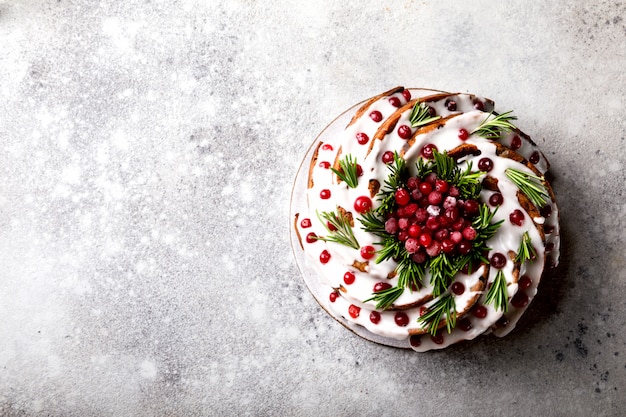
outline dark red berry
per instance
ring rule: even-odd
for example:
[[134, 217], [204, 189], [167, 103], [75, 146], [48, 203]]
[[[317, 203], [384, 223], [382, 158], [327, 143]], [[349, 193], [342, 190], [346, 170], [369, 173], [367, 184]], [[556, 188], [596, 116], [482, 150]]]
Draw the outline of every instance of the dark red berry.
[[330, 162], [326, 161], [321, 161], [319, 164], [320, 167], [325, 169], [329, 169], [331, 165]]
[[386, 164], [392, 163], [394, 160], [394, 153], [391, 151], [387, 151], [385, 152], [384, 152], [381, 158], [383, 163]]
[[401, 105], [400, 99], [397, 97], [390, 97], [389, 100], [388, 100], [391, 105], [395, 107], [400, 107]]
[[533, 164], [537, 164], [540, 160], [540, 155], [538, 151], [534, 151], [529, 158], [529, 162]]
[[462, 255], [466, 255], [470, 253], [473, 247], [472, 243], [466, 240], [464, 240], [457, 244], [457, 251]]
[[477, 110], [484, 111], [484, 104], [482, 101], [478, 100], [474, 100], [473, 103], [475, 109]]
[[419, 248], [419, 244], [418, 240], [412, 237], [409, 237], [404, 243], [406, 251], [410, 254], [413, 254], [417, 252]]
[[394, 320], [397, 325], [401, 327], [406, 327], [409, 323], [409, 318], [407, 314], [403, 312], [397, 312], [394, 317]]
[[398, 231], [398, 220], [394, 217], [390, 217], [392, 218], [387, 219], [385, 223], [385, 230], [387, 233], [394, 234]]
[[432, 343], [438, 344], [440, 345], [444, 343], [444, 338], [442, 333], [440, 332], [436, 333], [438, 334], [432, 335], [431, 336], [431, 340], [434, 342]]
[[510, 322], [508, 318], [505, 316], [501, 316], [496, 322], [496, 326], [500, 328], [506, 327]]
[[376, 253], [376, 251], [374, 247], [370, 245], [366, 245], [366, 246], [361, 247], [360, 252], [362, 258], [368, 260], [374, 257]]
[[433, 144], [426, 144], [422, 149], [421, 153], [424, 158], [428, 159], [432, 159], [434, 151], [436, 151], [439, 149]]
[[409, 340], [412, 347], [419, 347], [421, 344], [421, 337], [417, 335], [412, 335]]
[[497, 269], [501, 269], [504, 268], [507, 262], [505, 255], [501, 253], [497, 252], [491, 256], [490, 262], [491, 266]]
[[326, 189], [324, 189], [320, 191], [320, 198], [323, 199], [328, 199], [331, 197], [331, 193], [330, 190]]
[[435, 205], [441, 204], [443, 197], [441, 193], [441, 192], [436, 191], [432, 191], [428, 196], [428, 200], [430, 204]]
[[435, 182], [435, 190], [439, 192], [444, 193], [448, 192], [449, 188], [449, 184], [445, 180], [439, 179], [438, 178]]
[[401, 125], [398, 129], [398, 131], [397, 132], [399, 137], [403, 139], [409, 139], [411, 136], [412, 132], [410, 127], [406, 125]]
[[428, 233], [421, 233], [418, 239], [420, 244], [425, 247], [427, 247], [431, 244], [432, 240], [432, 236]]
[[338, 295], [339, 295], [337, 291], [334, 291], [330, 293], [329, 298], [330, 302], [332, 302], [334, 303], [338, 297]]
[[404, 206], [407, 205], [410, 201], [410, 194], [407, 189], [402, 188], [398, 188], [395, 193], [395, 200], [400, 206]]
[[473, 241], [477, 236], [477, 231], [471, 226], [467, 226], [469, 227], [465, 227], [462, 231], [462, 234], [463, 238], [469, 241]]
[[524, 215], [521, 210], [517, 209], [514, 209], [510, 214], [509, 218], [511, 223], [518, 226], [522, 226], [525, 220]]
[[324, 264], [328, 263], [329, 262], [331, 257], [330, 253], [326, 250], [323, 250], [320, 255], [319, 258], [321, 263]]
[[517, 135], [516, 135], [512, 138], [510, 147], [512, 150], [516, 150], [518, 149], [522, 146], [522, 142], [521, 138]]
[[511, 301], [511, 305], [516, 308], [522, 308], [529, 304], [529, 298], [528, 296], [524, 291], [520, 290], [512, 297]]
[[336, 231], [337, 229], [329, 220], [326, 225], [327, 225], [327, 228], [331, 231]]
[[465, 287], [463, 283], [457, 281], [453, 283], [452, 283], [450, 287], [452, 292], [456, 295], [458, 296], [462, 295], [465, 291]]
[[361, 308], [353, 304], [352, 303], [349, 307], [348, 311], [350, 316], [355, 319], [359, 317]]
[[307, 234], [306, 238], [306, 242], [309, 243], [314, 243], [318, 241], [317, 236], [314, 232], [311, 232]]
[[333, 149], [332, 145], [328, 144], [324, 144], [323, 146], [322, 144], [322, 150], [325, 150], [332, 151]]
[[307, 218], [303, 218], [305, 219], [302, 219], [301, 223], [300, 223], [302, 228], [307, 228], [311, 227], [311, 220]]
[[531, 287], [532, 283], [531, 279], [526, 275], [524, 275], [519, 279], [518, 284], [518, 286], [522, 289], [527, 289]]
[[450, 239], [445, 238], [447, 239], [442, 240], [441, 243], [441, 247], [443, 252], [448, 254], [453, 252], [455, 249], [455, 243]]
[[372, 202], [370, 198], [366, 196], [359, 196], [355, 201], [354, 205], [354, 209], [359, 213], [365, 213], [372, 209]]
[[432, 191], [432, 186], [430, 183], [426, 182], [423, 182], [419, 184], [419, 190], [423, 195], [427, 195], [431, 193]]
[[488, 312], [486, 307], [479, 305], [472, 309], [472, 314], [476, 317], [481, 319], [486, 317]]
[[450, 111], [456, 111], [457, 109], [457, 105], [456, 101], [449, 99], [447, 99], [445, 103], [446, 108]]
[[346, 284], [349, 285], [353, 284], [355, 280], [355, 274], [349, 271], [344, 274], [343, 279]]
[[406, 89], [402, 91], [402, 94], [405, 99], [407, 102], [410, 101], [411, 97], [411, 92], [407, 89]]
[[420, 234], [422, 229], [421, 228], [418, 224], [413, 224], [409, 227], [408, 232], [409, 236], [415, 238], [419, 237]]
[[358, 143], [362, 145], [367, 144], [369, 140], [369, 136], [366, 134], [362, 132], [360, 132], [356, 134], [356, 139]]
[[466, 129], [462, 128], [460, 130], [459, 129], [458, 138], [463, 141], [467, 140], [469, 137], [469, 133]]
[[386, 282], [379, 282], [374, 285], [373, 290], [374, 292], [378, 292], [386, 290], [392, 288], [392, 285]]
[[472, 325], [471, 322], [468, 318], [464, 318], [460, 320], [459, 320], [457, 324], [457, 327], [466, 332], [472, 329]]
[[479, 203], [475, 200], [467, 200], [464, 204], [464, 208], [465, 214], [471, 216], [477, 214], [478, 214], [479, 208]]
[[380, 111], [374, 110], [376, 111], [372, 111], [369, 115], [371, 119], [375, 122], [380, 122], [382, 119], [382, 115]]
[[489, 158], [481, 158], [478, 163], [478, 169], [484, 172], [488, 172], [492, 170], [493, 168], [493, 161]]
[[381, 316], [379, 312], [377, 311], [372, 311], [369, 316], [370, 320], [373, 324], [377, 324], [380, 322], [381, 318]]
[[540, 214], [545, 218], [549, 218], [552, 214], [552, 206], [548, 204], [549, 205], [546, 205], [540, 209]]
[[489, 198], [489, 204], [494, 207], [501, 205], [503, 202], [503, 198], [502, 194], [498, 193], [493, 193]]

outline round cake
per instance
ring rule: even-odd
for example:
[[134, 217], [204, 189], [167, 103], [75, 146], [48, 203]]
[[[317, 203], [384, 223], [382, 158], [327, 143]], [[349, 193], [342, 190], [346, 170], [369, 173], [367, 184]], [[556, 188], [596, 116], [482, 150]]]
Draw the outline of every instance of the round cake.
[[512, 112], [495, 113], [493, 101], [476, 95], [398, 87], [360, 103], [340, 115], [318, 136], [306, 155], [296, 179], [292, 199], [294, 253], [309, 290], [328, 313], [362, 337], [386, 345], [424, 351], [441, 348], [485, 334], [508, 335], [533, 298], [544, 271], [557, 265], [559, 256], [558, 211], [551, 186], [545, 176], [550, 164], [535, 143], [514, 125], [516, 118]]

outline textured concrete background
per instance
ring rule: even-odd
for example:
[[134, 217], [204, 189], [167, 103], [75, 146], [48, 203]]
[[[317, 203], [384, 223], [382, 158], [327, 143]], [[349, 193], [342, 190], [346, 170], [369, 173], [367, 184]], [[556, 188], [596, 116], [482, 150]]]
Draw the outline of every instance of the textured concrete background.
[[[141, 0], [0, 0], [0, 416], [194, 416], [207, 415], [449, 416], [621, 416], [626, 408], [626, 224], [625, 185], [626, 3], [611, 1], [388, 1], [348, 2]], [[397, 85], [475, 92], [495, 99], [499, 111], [515, 110], [521, 128], [532, 135], [552, 162], [553, 184], [561, 205], [564, 252], [560, 269], [542, 282], [541, 293], [516, 331], [507, 338], [483, 340], [439, 352], [420, 354], [379, 346], [354, 336], [320, 310], [300, 278], [289, 243], [289, 201], [292, 182], [308, 146], [327, 123], [351, 104]]]

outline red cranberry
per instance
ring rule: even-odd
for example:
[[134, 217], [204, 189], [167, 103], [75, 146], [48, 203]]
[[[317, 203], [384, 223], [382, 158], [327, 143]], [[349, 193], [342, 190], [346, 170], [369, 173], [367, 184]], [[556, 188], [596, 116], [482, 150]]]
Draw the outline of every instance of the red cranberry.
[[418, 238], [421, 232], [421, 227], [417, 224], [413, 224], [409, 227], [408, 232], [409, 236], [413, 238]]
[[439, 241], [441, 242], [449, 236], [449, 233], [447, 229], [438, 229], [434, 234], [434, 238]]
[[412, 254], [411, 259], [414, 262], [418, 264], [424, 263], [427, 259], [427, 255], [424, 249], [420, 248], [415, 254]]
[[318, 241], [317, 236], [314, 232], [311, 232], [307, 234], [306, 238], [306, 242], [309, 243], [314, 243]]
[[428, 213], [426, 209], [422, 208], [418, 208], [416, 211], [414, 216], [416, 221], [419, 223], [422, 223], [426, 221], [428, 217]]
[[481, 158], [478, 163], [478, 169], [484, 172], [488, 172], [492, 170], [493, 168], [493, 161], [489, 158]]
[[437, 217], [431, 216], [430, 218], [429, 216], [426, 222], [426, 228], [427, 228], [433, 231], [437, 230], [440, 226], [440, 223]]
[[444, 343], [443, 333], [439, 332], [437, 334], [433, 335], [431, 335], [431, 340], [434, 342], [432, 343], [438, 344], [440, 345]]
[[464, 228], [462, 232], [463, 238], [464, 238], [469, 241], [473, 241], [477, 237], [477, 233], [475, 229], [471, 226], [469, 226]]
[[460, 243], [462, 241], [463, 237], [461, 232], [457, 231], [452, 231], [450, 234], [450, 239], [456, 244]]
[[339, 295], [337, 291], [334, 291], [330, 293], [329, 298], [330, 302], [334, 303], [338, 297], [338, 295]]
[[426, 144], [422, 149], [421, 153], [424, 158], [428, 159], [432, 159], [434, 151], [436, 151], [439, 149], [433, 144]]
[[369, 115], [372, 120], [377, 123], [381, 121], [383, 117], [380, 111], [374, 110]]
[[444, 213], [444, 217], [448, 222], [450, 224], [454, 223], [458, 218], [459, 214], [458, 210], [454, 207], [451, 207], [446, 209]]
[[395, 193], [395, 200], [399, 205], [403, 206], [407, 205], [410, 201], [410, 194], [406, 189], [402, 188], [398, 188]]
[[324, 264], [328, 263], [329, 262], [331, 257], [330, 253], [326, 250], [323, 250], [320, 255], [319, 258], [321, 263]]
[[328, 199], [331, 197], [331, 193], [330, 190], [326, 189], [324, 189], [320, 191], [320, 198], [323, 199]]
[[520, 290], [512, 297], [511, 301], [511, 305], [516, 308], [522, 308], [528, 305], [529, 301], [529, 297], [528, 296], [524, 291]]
[[462, 128], [460, 130], [459, 129], [458, 138], [463, 141], [467, 140], [469, 137], [469, 133], [466, 129]]
[[489, 198], [489, 204], [494, 207], [501, 205], [503, 202], [503, 198], [502, 194], [498, 193], [493, 193]]
[[326, 161], [321, 161], [319, 164], [320, 167], [325, 169], [329, 169], [331, 165], [330, 162]]
[[372, 311], [369, 316], [370, 320], [373, 324], [377, 324], [380, 322], [381, 318], [381, 316], [379, 312], [377, 311]]
[[456, 295], [458, 296], [462, 295], [465, 291], [465, 287], [463, 283], [457, 281], [453, 283], [452, 283], [450, 287], [452, 292]]
[[424, 181], [428, 183], [432, 186], [434, 187], [435, 183], [438, 178], [437, 174], [434, 172], [430, 172], [432, 173], [428, 173], [424, 179]]
[[533, 164], [537, 164], [540, 160], [540, 155], [538, 151], [534, 151], [529, 158], [529, 162]]
[[400, 242], [402, 242], [406, 241], [409, 237], [408, 233], [406, 230], [402, 230], [398, 233], [397, 238]]
[[329, 220], [326, 225], [329, 230], [332, 231], [336, 231], [337, 229]]
[[300, 223], [302, 228], [307, 228], [311, 227], [311, 220], [307, 218], [303, 218], [305, 219], [302, 219], [301, 223]]
[[480, 319], [482, 319], [486, 317], [488, 312], [486, 307], [479, 305], [472, 309], [472, 314], [476, 317]]
[[437, 205], [441, 203], [443, 199], [441, 192], [437, 191], [432, 191], [428, 196], [428, 200], [430, 204], [435, 205]]
[[518, 282], [518, 286], [522, 289], [527, 289], [531, 287], [532, 283], [531, 279], [527, 275], [523, 275], [519, 280]]
[[324, 144], [323, 146], [322, 144], [322, 150], [325, 150], [332, 151], [333, 149], [332, 145], [328, 144]]
[[554, 232], [555, 228], [554, 226], [548, 225], [544, 225], [543, 229], [544, 229], [545, 234], [552, 234]]
[[437, 179], [435, 182], [435, 190], [439, 192], [444, 193], [448, 192], [449, 188], [449, 184], [445, 180]]
[[500, 328], [506, 327], [510, 322], [508, 318], [504, 316], [501, 316], [496, 322], [496, 326]]
[[473, 247], [472, 243], [466, 240], [464, 240], [457, 244], [457, 251], [462, 255], [466, 255], [470, 253]]
[[407, 102], [411, 100], [411, 92], [407, 89], [406, 89], [402, 91], [402, 94], [405, 99]]
[[368, 260], [374, 257], [376, 253], [376, 251], [374, 247], [370, 245], [365, 246], [361, 247], [360, 252], [362, 258]]
[[452, 197], [459, 197], [460, 193], [459, 188], [453, 185], [451, 186], [450, 186], [448, 194]]
[[410, 177], [407, 181], [407, 188], [412, 191], [418, 188], [420, 182], [418, 178], [414, 177]]
[[540, 209], [540, 213], [544, 218], [548, 218], [551, 216], [552, 212], [552, 206], [548, 204], [549, 205], [546, 205]]
[[481, 101], [477, 99], [473, 101], [474, 108], [477, 110], [484, 111], [484, 103]]
[[397, 132], [400, 138], [405, 139], [405, 140], [410, 138], [412, 133], [411, 129], [409, 126], [405, 125], [401, 125], [398, 129], [398, 131]]
[[472, 329], [472, 325], [471, 322], [468, 318], [464, 318], [460, 320], [459, 320], [457, 324], [457, 327], [466, 332]]
[[471, 216], [477, 214], [479, 210], [479, 203], [475, 200], [467, 200], [464, 204], [464, 210], [466, 214], [467, 215]]
[[412, 347], [419, 347], [421, 344], [421, 337], [416, 335], [412, 335], [409, 340]]
[[450, 111], [456, 111], [457, 109], [457, 105], [456, 101], [449, 99], [447, 99], [445, 103], [446, 108]]
[[525, 220], [524, 215], [521, 210], [518, 209], [514, 209], [510, 214], [509, 219], [511, 223], [518, 226], [522, 226]]
[[412, 237], [407, 239], [404, 243], [406, 251], [410, 254], [413, 254], [417, 252], [419, 248], [419, 244], [417, 239], [416, 239]]
[[431, 193], [432, 191], [432, 186], [430, 183], [426, 182], [423, 182], [419, 184], [419, 190], [423, 195], [427, 195]]
[[403, 207], [402, 208], [404, 209], [405, 213], [406, 216], [409, 217], [414, 215], [418, 209], [418, 205], [415, 203], [410, 203]]
[[425, 247], [428, 247], [432, 242], [432, 236], [428, 233], [421, 233], [418, 239], [420, 244]]
[[356, 139], [359, 144], [363, 145], [368, 143], [369, 139], [368, 135], [362, 132], [360, 132], [356, 134]]
[[385, 221], [385, 230], [387, 233], [394, 234], [398, 231], [398, 222], [396, 218], [392, 217]]
[[521, 138], [517, 135], [516, 135], [512, 138], [510, 147], [512, 150], [516, 150], [518, 149], [522, 146], [522, 142]]
[[361, 308], [353, 304], [352, 303], [349, 307], [348, 311], [350, 316], [355, 319], [359, 317]]
[[395, 107], [400, 107], [401, 105], [400, 99], [397, 97], [390, 97], [389, 100], [388, 100], [391, 105]]
[[397, 325], [401, 327], [406, 327], [409, 323], [409, 318], [407, 314], [403, 312], [397, 312], [394, 317], [394, 320]]
[[440, 254], [441, 252], [441, 243], [437, 241], [432, 241], [430, 245], [426, 248], [426, 252], [429, 256], [434, 257]]
[[388, 151], [384, 152], [381, 158], [383, 163], [385, 164], [389, 164], [393, 162], [394, 160], [394, 153], [391, 151]]
[[353, 284], [355, 280], [355, 274], [349, 271], [344, 274], [343, 279], [346, 284], [349, 285]]
[[504, 268], [507, 262], [505, 255], [501, 253], [497, 252], [491, 256], [490, 262], [491, 266], [497, 269], [501, 269]]
[[359, 213], [365, 213], [372, 209], [372, 202], [370, 198], [366, 196], [359, 196], [355, 201], [354, 205], [354, 209]]
[[455, 249], [455, 243], [450, 239], [445, 239], [441, 241], [441, 247], [443, 252], [447, 254], [452, 253]]
[[378, 292], [386, 290], [392, 288], [392, 285], [386, 282], [379, 282], [374, 285], [373, 290], [374, 292]]

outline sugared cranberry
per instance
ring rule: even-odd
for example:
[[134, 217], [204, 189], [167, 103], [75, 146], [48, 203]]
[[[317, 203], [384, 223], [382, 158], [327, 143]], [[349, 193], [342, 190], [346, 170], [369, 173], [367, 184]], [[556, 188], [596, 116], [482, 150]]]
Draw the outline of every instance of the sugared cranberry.
[[512, 150], [516, 150], [518, 149], [522, 146], [522, 142], [521, 138], [517, 135], [516, 135], [512, 138], [510, 147]]
[[397, 325], [401, 327], [406, 327], [409, 323], [409, 318], [407, 314], [403, 312], [397, 312], [394, 317], [394, 320]]
[[460, 193], [459, 188], [453, 185], [451, 187], [450, 185], [449, 193], [448, 191], [449, 196], [454, 197], [459, 197]]
[[463, 283], [456, 281], [457, 282], [453, 282], [450, 287], [452, 292], [456, 295], [458, 296], [462, 295], [465, 291], [465, 287]]
[[486, 317], [488, 312], [486, 307], [479, 305], [472, 309], [472, 314], [476, 317], [480, 319], [484, 318]]
[[333, 149], [332, 145], [328, 144], [324, 144], [323, 146], [322, 144], [322, 150], [325, 150], [332, 151]]
[[534, 151], [529, 158], [529, 162], [533, 164], [537, 164], [540, 160], [540, 155], [538, 151]]
[[410, 237], [404, 243], [406, 251], [410, 254], [413, 254], [417, 252], [419, 248], [419, 244], [417, 239]]
[[372, 202], [370, 198], [366, 196], [359, 196], [355, 201], [354, 205], [354, 209], [359, 213], [365, 213], [372, 209]]
[[344, 274], [343, 279], [346, 284], [349, 285], [353, 284], [355, 280], [355, 274], [349, 271]]
[[405, 139], [405, 140], [410, 138], [412, 133], [411, 129], [409, 126], [405, 125], [401, 125], [398, 129], [397, 133], [400, 138]]
[[458, 231], [452, 231], [450, 234], [450, 239], [456, 244], [460, 243], [463, 239], [462, 233]]
[[489, 158], [481, 158], [478, 163], [478, 169], [484, 172], [488, 172], [492, 170], [493, 168], [493, 161]]
[[402, 91], [402, 94], [405, 99], [407, 102], [411, 100], [411, 92], [407, 89], [406, 89]]
[[320, 198], [323, 199], [328, 199], [331, 197], [331, 193], [330, 190], [326, 189], [324, 189], [320, 191]]
[[437, 174], [434, 172], [430, 172], [424, 177], [424, 181], [430, 184], [434, 187], [435, 183], [438, 178]]
[[517, 209], [515, 209], [510, 213], [509, 218], [509, 219], [511, 223], [518, 226], [522, 226], [525, 220], [524, 215], [521, 210]]
[[348, 312], [351, 317], [355, 319], [359, 317], [361, 308], [353, 304], [352, 303], [349, 307]]
[[323, 250], [320, 255], [319, 258], [321, 263], [324, 264], [328, 263], [329, 262], [331, 257], [330, 253], [326, 250]]
[[404, 206], [410, 202], [410, 194], [407, 189], [402, 188], [398, 188], [395, 193], [395, 200], [400, 206]]
[[393, 162], [394, 160], [394, 153], [391, 151], [388, 151], [384, 152], [381, 158], [381, 159], [384, 164], [388, 164]]
[[466, 129], [462, 128], [460, 130], [459, 129], [458, 138], [463, 141], [467, 140], [469, 137], [469, 133]]
[[428, 217], [428, 213], [426, 209], [424, 208], [418, 208], [416, 211], [414, 216], [416, 221], [419, 223], [421, 223], [425, 222]]
[[302, 228], [307, 228], [311, 227], [311, 220], [308, 218], [303, 218], [300, 224]]
[[366, 246], [361, 247], [360, 252], [362, 258], [368, 260], [374, 257], [376, 253], [376, 251], [374, 247], [370, 245], [366, 245]]
[[504, 268], [507, 262], [505, 255], [501, 253], [497, 252], [491, 256], [490, 262], [491, 266], [497, 269], [501, 269]]
[[421, 248], [414, 254], [412, 254], [411, 259], [414, 262], [418, 264], [424, 263], [427, 259], [427, 254], [423, 248]]
[[417, 335], [412, 335], [409, 340], [411, 346], [416, 348], [417, 347], [421, 346], [421, 337]]
[[432, 159], [434, 151], [436, 151], [439, 149], [433, 144], [426, 144], [422, 149], [421, 153], [424, 158], [428, 159]]
[[311, 232], [307, 234], [306, 238], [306, 242], [309, 243], [314, 243], [318, 241], [317, 236], [314, 232]]
[[369, 316], [370, 320], [373, 324], [377, 324], [380, 322], [381, 318], [381, 316], [379, 312], [377, 311], [372, 311]]
[[523, 275], [519, 280], [518, 282], [518, 286], [522, 289], [527, 289], [531, 287], [532, 283], [531, 279], [527, 275]]
[[377, 123], [381, 121], [383, 117], [380, 111], [374, 110], [369, 115], [372, 120]]
[[464, 318], [460, 320], [459, 320], [457, 324], [457, 327], [462, 330], [466, 332], [472, 329], [472, 325], [470, 320], [468, 318]]
[[389, 100], [388, 100], [391, 105], [395, 107], [400, 107], [401, 105], [400, 99], [397, 97], [390, 97]]
[[392, 285], [386, 282], [379, 282], [374, 285], [373, 290], [374, 292], [378, 292], [386, 290], [392, 288]]
[[463, 238], [469, 241], [473, 241], [477, 236], [477, 231], [471, 226], [467, 226], [469, 227], [465, 227], [462, 231], [462, 234]]
[[334, 303], [338, 297], [338, 295], [339, 295], [337, 291], [334, 291], [330, 293], [329, 298], [330, 302]]
[[489, 198], [489, 204], [493, 207], [495, 207], [501, 205], [503, 202], [503, 198], [502, 194], [498, 193], [493, 193]]
[[398, 222], [396, 218], [394, 217], [390, 217], [392, 218], [387, 219], [385, 223], [385, 230], [387, 233], [394, 234], [398, 231]]
[[362, 145], [367, 144], [369, 140], [369, 136], [366, 134], [362, 132], [360, 132], [356, 134], [356, 139], [358, 143]]
[[426, 248], [426, 252], [429, 256], [434, 257], [440, 254], [441, 252], [441, 243], [437, 241], [432, 241], [430, 245]]
[[431, 336], [431, 340], [434, 342], [432, 343], [438, 344], [440, 345], [444, 343], [444, 338], [442, 333], [440, 332], [436, 333], [438, 334], [432, 335]]
[[320, 167], [325, 169], [329, 169], [331, 165], [330, 162], [326, 161], [321, 161], [319, 164]]
[[477, 110], [484, 111], [484, 103], [481, 101], [477, 99], [473, 101], [474, 108]]
[[520, 290], [512, 297], [511, 301], [511, 305], [516, 308], [522, 308], [529, 304], [529, 298], [528, 296], [524, 291]]
[[434, 190], [428, 195], [428, 199], [429, 203], [433, 205], [437, 205], [441, 203], [443, 199], [442, 193], [438, 191]]
[[449, 99], [447, 99], [445, 103], [446, 108], [450, 111], [456, 111], [457, 109], [457, 105], [456, 101]]

